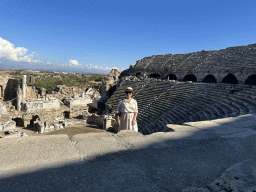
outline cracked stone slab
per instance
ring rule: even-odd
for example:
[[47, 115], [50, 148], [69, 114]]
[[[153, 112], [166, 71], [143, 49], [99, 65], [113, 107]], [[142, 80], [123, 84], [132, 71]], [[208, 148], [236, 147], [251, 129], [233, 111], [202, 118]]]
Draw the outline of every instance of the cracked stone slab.
[[105, 155], [105, 154], [117, 152], [121, 150], [125, 150], [129, 148], [126, 145], [121, 139], [119, 139], [117, 135], [113, 133], [105, 132], [107, 133], [102, 132], [104, 133], [91, 133], [74, 135], [71, 139], [71, 141], [74, 146], [79, 152], [80, 155], [82, 159], [88, 160], [92, 159], [97, 156]]
[[14, 171], [15, 172], [26, 172], [31, 169], [38, 169], [44, 167], [63, 164], [71, 162], [76, 162], [81, 161], [81, 159], [74, 147], [72, 145], [67, 135], [60, 135], [34, 136], [17, 138], [1, 139], [0, 142], [0, 155], [1, 159], [0, 166], [0, 174], [10, 174]]

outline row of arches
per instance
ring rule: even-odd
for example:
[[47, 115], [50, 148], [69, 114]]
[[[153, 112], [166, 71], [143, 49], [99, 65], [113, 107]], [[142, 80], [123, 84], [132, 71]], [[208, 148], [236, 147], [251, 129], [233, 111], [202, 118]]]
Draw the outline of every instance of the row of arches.
[[[229, 74], [223, 78], [221, 82], [222, 83], [234, 84], [238, 84], [238, 80], [237, 79], [234, 75], [230, 74]], [[245, 81], [245, 84], [250, 85], [256, 85], [256, 74], [252, 74], [254, 75], [250, 75]], [[205, 83], [217, 83], [217, 82], [216, 78], [212, 75], [208, 75], [202, 79], [202, 82]], [[188, 74], [181, 80], [184, 81], [184, 82], [187, 81], [197, 82], [197, 80], [196, 76], [192, 74]], [[169, 74], [164, 78], [166, 79], [173, 80], [177, 80], [177, 77], [173, 74]], [[148, 76], [151, 78], [155, 78], [160, 79], [161, 77], [161, 75], [156, 73], [153, 73]], [[137, 73], [136, 76], [138, 76], [142, 73]]]

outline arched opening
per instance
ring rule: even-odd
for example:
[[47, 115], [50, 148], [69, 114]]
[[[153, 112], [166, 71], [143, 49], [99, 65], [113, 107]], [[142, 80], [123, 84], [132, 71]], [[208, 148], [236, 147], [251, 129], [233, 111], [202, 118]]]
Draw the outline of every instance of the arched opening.
[[70, 112], [69, 111], [65, 111], [64, 113], [63, 111], [64, 117], [65, 118], [70, 118]]
[[228, 74], [227, 76], [223, 78], [222, 83], [234, 84], [238, 84], [238, 82], [237, 78], [233, 75], [232, 74]]
[[202, 81], [202, 82], [207, 83], [217, 83], [217, 82], [216, 78], [212, 75], [208, 75], [205, 77], [204, 78]]
[[108, 92], [109, 99], [112, 95], [113, 95], [116, 90], [117, 86], [114, 86], [110, 88]]
[[149, 75], [150, 78], [154, 78], [158, 79], [162, 76], [160, 74], [154, 73]]
[[39, 116], [37, 115], [33, 115], [31, 120], [30, 121], [30, 125], [33, 126], [34, 126], [34, 122], [39, 119]]
[[136, 73], [136, 77], [137, 77], [142, 74], [140, 73], [142, 72], [137, 72], [139, 73]]
[[14, 118], [13, 120], [16, 122], [16, 126], [20, 127], [24, 127], [24, 120], [21, 118]]
[[254, 75], [250, 75], [245, 81], [245, 84], [250, 85], [256, 85], [256, 74], [252, 74]]
[[191, 74], [187, 75], [183, 78], [183, 80], [184, 82], [188, 81], [197, 82], [197, 79], [195, 75]]
[[167, 80], [169, 77], [169, 80], [177, 80], [177, 77], [173, 74], [168, 74], [166, 77]]

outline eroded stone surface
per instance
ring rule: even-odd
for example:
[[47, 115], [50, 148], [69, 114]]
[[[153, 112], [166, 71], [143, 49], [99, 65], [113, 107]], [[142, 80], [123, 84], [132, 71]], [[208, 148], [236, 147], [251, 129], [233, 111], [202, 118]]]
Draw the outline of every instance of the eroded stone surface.
[[255, 192], [256, 190], [256, 159], [249, 159], [242, 162], [236, 164], [227, 169], [219, 178], [213, 181], [210, 185], [205, 188], [201, 188], [189, 187], [188, 188], [183, 190], [183, 192], [221, 192], [225, 191], [242, 192]]

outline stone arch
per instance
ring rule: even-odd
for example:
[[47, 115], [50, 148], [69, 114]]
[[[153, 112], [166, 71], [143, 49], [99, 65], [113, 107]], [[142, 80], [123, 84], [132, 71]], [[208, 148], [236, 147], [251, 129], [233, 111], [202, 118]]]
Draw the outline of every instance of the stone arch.
[[230, 74], [229, 74], [222, 79], [222, 83], [234, 84], [238, 84], [238, 80], [237, 79], [234, 75]]
[[184, 83], [186, 81], [198, 82], [197, 81], [197, 80], [196, 76], [192, 74], [189, 74], [187, 75], [183, 78]]
[[250, 75], [245, 81], [245, 84], [250, 85], [256, 85], [256, 74], [254, 74]]
[[207, 83], [217, 83], [217, 81], [215, 77], [213, 77], [215, 76], [210, 74], [208, 75], [203, 78], [202, 82]]
[[168, 78], [169, 76], [169, 80], [177, 80], [177, 79], [176, 75], [170, 73], [170, 75], [169, 73], [166, 77], [167, 80]]
[[24, 120], [21, 118], [15, 118], [13, 119], [16, 123], [16, 126], [23, 127], [24, 127]]
[[161, 78], [161, 75], [157, 73], [153, 73], [148, 76], [151, 78], [157, 78], [157, 79]]

